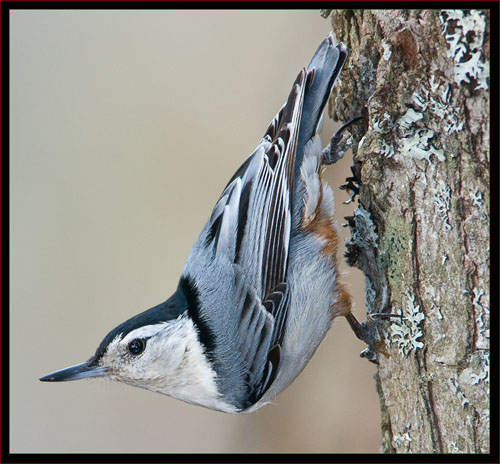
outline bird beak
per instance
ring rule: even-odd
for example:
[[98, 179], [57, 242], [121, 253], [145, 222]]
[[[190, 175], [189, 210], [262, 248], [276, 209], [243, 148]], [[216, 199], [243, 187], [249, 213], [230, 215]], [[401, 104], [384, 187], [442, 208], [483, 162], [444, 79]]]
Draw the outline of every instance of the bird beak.
[[88, 361], [83, 363], [72, 366], [49, 374], [39, 379], [41, 381], [56, 382], [77, 380], [86, 378], [95, 377], [106, 375], [109, 371], [107, 367], [102, 367]]

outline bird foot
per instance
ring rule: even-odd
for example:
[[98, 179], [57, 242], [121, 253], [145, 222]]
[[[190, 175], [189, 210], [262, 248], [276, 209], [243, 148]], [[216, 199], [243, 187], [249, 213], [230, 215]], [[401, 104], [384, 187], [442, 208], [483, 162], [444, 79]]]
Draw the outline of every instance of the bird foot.
[[385, 349], [386, 348], [382, 329], [381, 321], [385, 319], [399, 318], [402, 319], [402, 315], [386, 313], [374, 313], [370, 314], [367, 321], [360, 323], [351, 312], [346, 317], [347, 320], [356, 337], [366, 343], [368, 347], [360, 353], [360, 356], [365, 358], [374, 364], [378, 364], [378, 354], [389, 356]]
[[363, 119], [363, 117], [357, 117], [347, 122], [340, 127], [331, 138], [330, 142], [322, 151], [322, 165], [330, 165], [337, 162], [338, 160], [342, 159], [345, 153], [352, 145], [351, 137], [349, 133], [342, 134], [348, 127], [359, 120]]

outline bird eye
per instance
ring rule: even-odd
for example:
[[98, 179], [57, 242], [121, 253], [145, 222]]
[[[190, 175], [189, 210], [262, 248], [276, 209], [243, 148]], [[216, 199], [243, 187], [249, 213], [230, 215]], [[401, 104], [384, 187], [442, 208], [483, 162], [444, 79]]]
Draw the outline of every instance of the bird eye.
[[146, 341], [143, 339], [138, 338], [131, 341], [128, 345], [128, 350], [132, 355], [136, 356], [140, 354], [144, 351], [146, 345]]

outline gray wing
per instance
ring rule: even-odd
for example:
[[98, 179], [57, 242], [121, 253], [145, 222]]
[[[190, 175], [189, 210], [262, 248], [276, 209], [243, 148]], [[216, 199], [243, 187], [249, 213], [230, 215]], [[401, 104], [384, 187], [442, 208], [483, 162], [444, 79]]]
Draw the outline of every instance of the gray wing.
[[[270, 125], [257, 149], [242, 165], [228, 183], [193, 249], [184, 269], [182, 277], [191, 276], [201, 294], [200, 318], [205, 329], [211, 332], [213, 341], [212, 346], [217, 353], [213, 360], [220, 378], [244, 378], [247, 406], [257, 401], [271, 384], [277, 372], [288, 307], [287, 275], [289, 246], [292, 218], [292, 193], [298, 133], [307, 79], [306, 71], [302, 70], [295, 81], [287, 101]], [[228, 353], [228, 347], [235, 352]]]
[[261, 298], [271, 293], [276, 285], [285, 281], [288, 262], [288, 247], [290, 238], [292, 191], [293, 186], [296, 146], [303, 102], [306, 72], [302, 71], [295, 82], [287, 101], [270, 125], [257, 149], [245, 162], [230, 180], [214, 209], [209, 221], [207, 244], [212, 246], [216, 254], [223, 254], [244, 269], [250, 285], [254, 287]]

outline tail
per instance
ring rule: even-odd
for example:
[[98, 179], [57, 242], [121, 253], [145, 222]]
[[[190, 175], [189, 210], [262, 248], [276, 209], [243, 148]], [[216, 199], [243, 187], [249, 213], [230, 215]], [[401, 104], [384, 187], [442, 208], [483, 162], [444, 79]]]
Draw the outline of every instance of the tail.
[[319, 46], [307, 68], [307, 86], [304, 98], [298, 141], [296, 166], [300, 166], [302, 154], [301, 152], [304, 146], [317, 132], [322, 114], [331, 92], [334, 84], [342, 69], [348, 56], [348, 48], [342, 43], [334, 46], [332, 34], [330, 33]]

